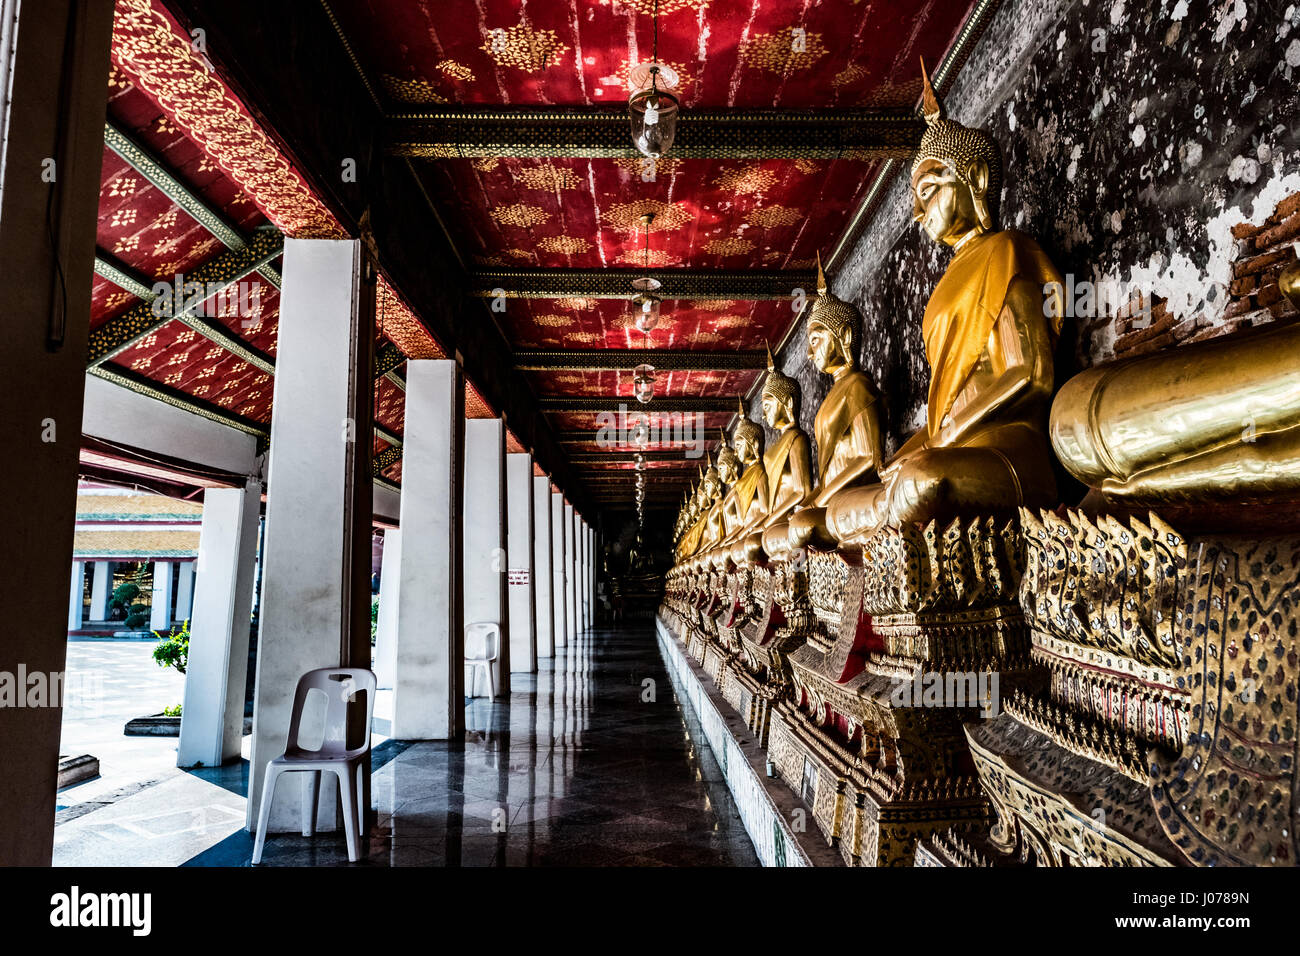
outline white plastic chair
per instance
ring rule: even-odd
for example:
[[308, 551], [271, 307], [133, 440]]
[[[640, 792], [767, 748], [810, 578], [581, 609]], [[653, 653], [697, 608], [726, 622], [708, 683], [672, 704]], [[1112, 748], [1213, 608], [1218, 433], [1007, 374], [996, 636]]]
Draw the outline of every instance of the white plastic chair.
[[495, 698], [493, 672], [493, 665], [498, 659], [500, 647], [500, 625], [495, 622], [474, 622], [465, 626], [465, 654], [464, 663], [469, 673], [467, 684], [469, 689], [469, 696], [473, 697], [477, 675], [480, 670], [485, 674], [488, 687], [488, 698]]
[[[318, 668], [302, 675], [297, 684], [285, 753], [267, 763], [252, 863], [257, 864], [261, 861], [276, 785], [281, 774], [306, 771], [312, 775], [302, 797], [302, 835], [314, 836], [322, 770], [338, 776], [349, 862], [357, 862], [360, 826], [365, 813], [360, 796], [364, 793], [365, 763], [370, 754], [371, 726], [377, 681], [375, 674], [367, 668]], [[306, 750], [299, 746], [299, 731], [306, 699], [313, 689], [325, 692], [327, 702], [324, 724], [324, 737], [318, 750]], [[355, 695], [364, 692], [366, 697], [365, 742], [350, 750], [347, 746], [347, 709]]]

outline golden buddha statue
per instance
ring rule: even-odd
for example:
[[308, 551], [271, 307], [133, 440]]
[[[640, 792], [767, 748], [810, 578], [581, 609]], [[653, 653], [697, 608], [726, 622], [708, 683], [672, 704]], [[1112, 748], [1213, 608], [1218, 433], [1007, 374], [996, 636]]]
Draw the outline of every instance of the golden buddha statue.
[[[1176, 513], [1180, 527], [1220, 523], [1279, 528], [1296, 524], [1295, 508], [1261, 509], [1262, 504], [1294, 502], [1300, 489], [1300, 323], [1288, 322], [1090, 368], [1066, 382], [1051, 409], [1051, 439], [1059, 458], [1072, 474], [1118, 504], [1158, 507], [1171, 518]], [[1300, 267], [1292, 266], [1279, 277], [1279, 288], [1300, 309]], [[1200, 507], [1213, 500], [1216, 509]]]
[[[743, 403], [738, 398], [740, 418], [732, 434], [735, 452], [744, 471], [732, 487], [727, 500], [727, 512], [724, 517], [728, 532], [723, 545], [736, 544], [766, 516], [768, 500], [767, 477], [763, 461], [763, 432], [760, 426], [747, 418]], [[733, 559], [740, 563], [743, 557], [737, 558], [733, 553]]]
[[880, 471], [881, 484], [843, 489], [827, 503], [826, 527], [842, 543], [863, 537], [885, 525], [948, 519], [963, 514], [1012, 514], [1018, 506], [1037, 507], [1055, 505], [1056, 489], [1046, 431], [1047, 412], [1053, 386], [1052, 356], [1062, 317], [1062, 276], [1034, 239], [1015, 230], [999, 230], [997, 217], [1002, 178], [1000, 147], [988, 134], [947, 118], [923, 68], [925, 132], [911, 172], [914, 218], [932, 239], [954, 249], [954, 256], [927, 304], [921, 329], [931, 371], [926, 426], [915, 433]]
[[813, 476], [811, 464], [811, 446], [807, 435], [798, 424], [799, 387], [796, 381], [777, 370], [769, 347], [768, 354], [768, 374], [762, 390], [761, 401], [764, 418], [768, 425], [779, 433], [777, 440], [763, 457], [768, 489], [767, 509], [760, 528], [762, 549], [772, 556], [783, 554], [788, 550], [788, 517], [794, 510], [807, 504], [813, 495]]
[[724, 430], [716, 464], [710, 468], [717, 475], [719, 492], [714, 505], [710, 508], [706, 518], [706, 528], [701, 545], [702, 550], [709, 550], [721, 544], [726, 535], [725, 520], [725, 510], [727, 489], [735, 483], [737, 477], [739, 461], [727, 442]]
[[846, 486], [878, 482], [878, 470], [883, 460], [882, 433], [879, 417], [878, 392], [870, 376], [857, 368], [856, 341], [861, 319], [856, 308], [830, 293], [818, 256], [818, 296], [811, 308], [807, 326], [808, 358], [820, 372], [833, 376], [832, 387], [819, 407], [813, 426], [818, 452], [817, 490], [810, 506], [790, 517], [790, 547], [802, 547], [808, 543], [831, 548], [837, 542], [827, 531], [825, 505]]

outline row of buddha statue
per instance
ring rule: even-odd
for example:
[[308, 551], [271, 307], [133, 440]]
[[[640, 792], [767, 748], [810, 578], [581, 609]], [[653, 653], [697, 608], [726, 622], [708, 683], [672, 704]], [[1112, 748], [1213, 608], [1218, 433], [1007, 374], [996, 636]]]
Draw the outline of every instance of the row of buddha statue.
[[[676, 559], [661, 612], [769, 752], [780, 775], [807, 799], [820, 828], [850, 863], [877, 865], [917, 860], [967, 866], [985, 850], [1039, 863], [1185, 864], [1189, 862], [1259, 862], [1260, 850], [1226, 847], [1225, 838], [1157, 806], [1186, 783], [1191, 749], [1215, 738], [1204, 722], [1219, 715], [1192, 699], [1214, 681], [1180, 672], [1217, 651], [1189, 649], [1194, 640], [1251, 641], [1236, 616], [1192, 633], [1194, 610], [1225, 606], [1206, 595], [1223, 580], [1199, 573], [1191, 555], [1212, 553], [1262, 570], [1290, 609], [1259, 610], [1295, 635], [1300, 589], [1294, 566], [1255, 563], [1253, 543], [1176, 533], [1164, 520], [1204, 533], [1271, 525], [1274, 532], [1300, 530], [1300, 323], [1091, 368], [1057, 389], [1053, 360], [1065, 313], [1063, 276], [1034, 238], [998, 224], [1004, 170], [994, 138], [950, 119], [923, 72], [925, 131], [910, 171], [913, 221], [953, 253], [924, 310], [920, 331], [930, 372], [925, 423], [886, 458], [881, 391], [860, 364], [862, 323], [858, 309], [832, 293], [822, 267], [806, 324], [807, 361], [832, 381], [807, 434], [800, 426], [800, 386], [769, 355], [760, 408], [773, 442], [740, 405], [738, 420], [680, 509], [675, 526]], [[1005, 710], [987, 721], [960, 707], [931, 713], [892, 700], [895, 683], [954, 664], [1002, 673]], [[1078, 508], [1060, 501], [1055, 460], [1091, 491]], [[1300, 669], [1292, 636], [1289, 661], [1271, 673], [1296, 696]], [[1112, 827], [1098, 830], [1089, 801], [1110, 807], [1124, 793]], [[1300, 266], [1290, 268], [1279, 285], [1288, 297], [1300, 290]], [[1293, 845], [1300, 813], [1285, 796], [1293, 821], [1279, 839]]]

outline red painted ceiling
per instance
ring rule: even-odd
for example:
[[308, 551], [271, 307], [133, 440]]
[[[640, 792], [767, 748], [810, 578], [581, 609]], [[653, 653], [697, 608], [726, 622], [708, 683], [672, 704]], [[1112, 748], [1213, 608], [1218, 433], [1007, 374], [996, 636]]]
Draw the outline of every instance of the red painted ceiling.
[[[499, 159], [416, 162], [460, 255], [475, 268], [631, 269], [645, 261], [646, 239], [637, 218], [655, 212], [648, 248], [653, 269], [802, 270], [830, 248], [858, 207], [877, 169], [871, 162], [796, 160], [683, 160], [669, 156], [648, 175], [638, 160]], [[393, 113], [439, 103], [529, 106], [626, 104], [628, 68], [653, 57], [653, 0], [330, 0], [341, 30]], [[968, 0], [659, 0], [659, 59], [678, 70], [684, 108], [912, 108], [919, 97], [918, 54], [939, 63], [974, 4]], [[244, 235], [268, 221], [287, 235], [339, 235], [338, 225], [252, 114], [193, 48], [159, 0], [117, 0], [108, 118], [157, 157], [171, 173]], [[506, 313], [494, 316], [516, 349], [682, 348], [702, 352], [758, 349], [781, 341], [795, 316], [789, 301], [665, 301], [660, 327], [647, 337], [630, 327], [622, 300], [508, 299]], [[225, 245], [107, 147], [103, 163], [97, 237], [98, 253], [149, 284], [191, 271], [225, 252]], [[271, 417], [273, 378], [175, 320], [157, 328], [108, 363], [265, 425]], [[229, 331], [274, 358], [280, 298], [271, 283], [253, 276], [257, 309], [215, 316]], [[412, 357], [444, 356], [399, 295], [384, 284], [377, 316], [381, 336]], [[630, 373], [558, 371], [524, 373], [537, 395], [630, 395]], [[731, 396], [752, 389], [761, 372], [660, 372], [655, 393], [661, 396]], [[94, 277], [91, 324], [98, 327], [139, 303], [128, 290]], [[404, 428], [404, 393], [386, 378], [376, 384], [376, 422], [398, 437]], [[594, 413], [551, 413], [556, 431], [594, 431], [601, 424]], [[467, 384], [466, 415], [483, 418], [496, 412]], [[709, 436], [733, 419], [725, 412], [697, 416]], [[399, 481], [400, 460], [383, 473]]]

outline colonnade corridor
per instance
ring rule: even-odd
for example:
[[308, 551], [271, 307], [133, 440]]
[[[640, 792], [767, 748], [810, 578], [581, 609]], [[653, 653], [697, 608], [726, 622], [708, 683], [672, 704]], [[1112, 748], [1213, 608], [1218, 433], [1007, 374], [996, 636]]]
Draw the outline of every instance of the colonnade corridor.
[[[464, 742], [390, 742], [375, 749], [372, 787], [375, 815], [367, 823], [360, 866], [758, 866], [758, 861], [719, 769], [696, 725], [696, 717], [675, 691], [660, 655], [650, 621], [633, 621], [623, 625], [589, 629], [551, 659], [539, 660], [536, 674], [513, 674], [509, 698], [476, 698], [469, 704]], [[262, 866], [348, 866], [342, 833], [311, 838], [277, 833], [268, 838]], [[251, 861], [251, 837], [244, 830], [189, 865], [242, 865]]]

